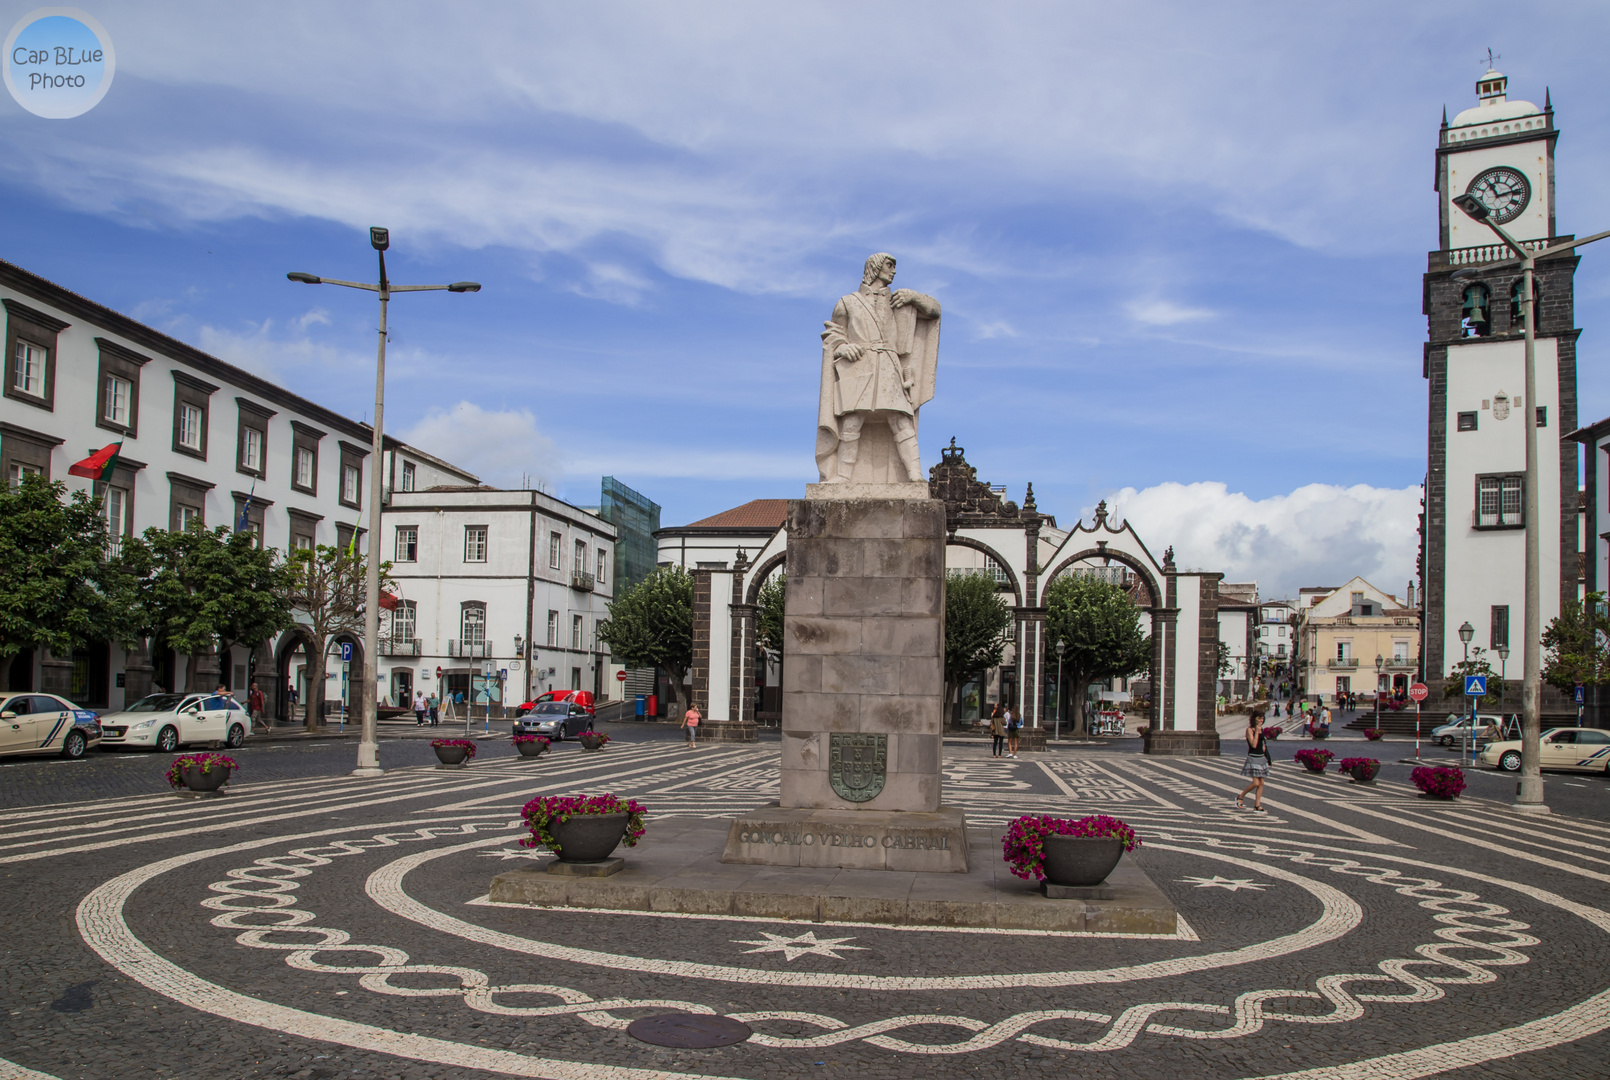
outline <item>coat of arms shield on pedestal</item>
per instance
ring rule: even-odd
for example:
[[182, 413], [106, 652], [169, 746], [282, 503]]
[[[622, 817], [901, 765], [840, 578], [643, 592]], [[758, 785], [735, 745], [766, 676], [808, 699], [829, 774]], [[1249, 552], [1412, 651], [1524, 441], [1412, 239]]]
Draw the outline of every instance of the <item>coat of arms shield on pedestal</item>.
[[884, 788], [887, 766], [887, 734], [882, 734], [830, 732], [829, 759], [829, 782], [834, 792], [846, 801], [858, 803], [868, 801], [876, 797]]

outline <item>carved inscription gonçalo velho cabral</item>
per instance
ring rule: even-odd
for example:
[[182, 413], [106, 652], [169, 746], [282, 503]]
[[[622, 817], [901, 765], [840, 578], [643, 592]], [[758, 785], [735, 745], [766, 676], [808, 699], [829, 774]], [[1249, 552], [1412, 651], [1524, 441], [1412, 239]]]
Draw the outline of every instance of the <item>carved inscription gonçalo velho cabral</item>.
[[834, 792], [846, 801], [860, 803], [874, 799], [884, 788], [887, 768], [887, 751], [888, 739], [887, 734], [830, 732], [829, 782]]

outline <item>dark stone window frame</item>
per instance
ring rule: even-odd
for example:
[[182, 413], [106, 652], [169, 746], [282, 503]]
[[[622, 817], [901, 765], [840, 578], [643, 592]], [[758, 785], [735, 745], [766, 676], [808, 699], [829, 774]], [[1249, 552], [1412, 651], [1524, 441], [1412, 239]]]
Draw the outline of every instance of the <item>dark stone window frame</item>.
[[[266, 478], [268, 455], [268, 436], [269, 420], [278, 413], [246, 398], [236, 397], [238, 412], [236, 462], [236, 472], [261, 480]], [[259, 467], [255, 469], [249, 468], [244, 461], [244, 453], [246, 442], [246, 433], [248, 429], [257, 431], [260, 437]]]
[[38, 468], [42, 477], [47, 480], [51, 479], [51, 459], [54, 448], [62, 444], [65, 440], [5, 422], [0, 422], [0, 482], [9, 484], [11, 469], [16, 462]]
[[[0, 299], [7, 313], [3, 396], [49, 411], [54, 411], [54, 395], [59, 333], [71, 324], [8, 298]], [[16, 362], [16, 348], [19, 338], [43, 349], [46, 354], [41, 396], [31, 395], [15, 388]]]
[[366, 529], [342, 522], [337, 522], [335, 527], [337, 535], [336, 549], [345, 553], [355, 532], [358, 538], [357, 549], [359, 554], [363, 553]]
[[[291, 487], [295, 490], [316, 496], [318, 487], [319, 459], [319, 451], [320, 443], [327, 433], [296, 420], [292, 420]], [[298, 456], [301, 449], [311, 450], [312, 458], [311, 484], [303, 485], [297, 481]]]
[[[234, 509], [230, 529], [238, 529], [244, 507], [246, 511], [247, 524], [254, 526], [259, 550], [265, 546], [265, 509], [274, 502], [248, 492], [232, 491]], [[245, 507], [249, 497], [250, 507]]]
[[[401, 524], [394, 527], [394, 552], [393, 561], [397, 563], [417, 563], [419, 543], [417, 524]], [[404, 558], [404, 551], [403, 538], [405, 533], [411, 534], [411, 552], [409, 557]]]
[[180, 527], [180, 507], [187, 507], [198, 510], [203, 528], [206, 528], [206, 503], [207, 495], [216, 485], [207, 481], [170, 471], [166, 474], [170, 485], [170, 510], [169, 531], [178, 531]]
[[[467, 653], [469, 646], [477, 644], [484, 646], [490, 639], [488, 628], [487, 614], [488, 606], [487, 602], [478, 600], [469, 600], [460, 602], [460, 614], [458, 630], [461, 655]], [[480, 628], [481, 640], [477, 642], [471, 642], [463, 635], [467, 625], [466, 616], [470, 610], [478, 610], [480, 614]]]
[[323, 516], [295, 508], [287, 508], [287, 514], [289, 519], [288, 552], [293, 553], [298, 550], [297, 539], [304, 536], [310, 540], [309, 549], [317, 548], [317, 524], [323, 520]]
[[[208, 455], [210, 424], [210, 398], [220, 388], [177, 369], [172, 372], [175, 384], [172, 448], [174, 452], [205, 461]], [[185, 404], [195, 407], [201, 411], [199, 450], [182, 444], [180, 437], [182, 408]]]
[[1474, 411], [1462, 411], [1457, 413], [1456, 420], [1456, 432], [1474, 431], [1478, 430], [1478, 413]]
[[119, 455], [117, 464], [109, 486], [124, 491], [124, 519], [120, 536], [125, 539], [134, 535], [136, 484], [137, 473], [147, 467], [146, 463], [135, 461]]
[[[137, 437], [140, 395], [141, 371], [150, 359], [103, 337], [95, 337], [95, 341], [99, 349], [99, 364], [96, 393], [96, 426], [133, 438]], [[108, 376], [117, 376], [130, 382], [129, 423], [121, 424], [107, 416], [107, 400], [106, 385]]]
[[[1472, 528], [1477, 531], [1512, 531], [1525, 529], [1525, 473], [1509, 472], [1476, 474], [1473, 481], [1474, 501], [1472, 516]], [[1514, 522], [1504, 522], [1488, 525], [1480, 524], [1481, 510], [1481, 486], [1483, 480], [1500, 480], [1499, 507], [1499, 517], [1503, 516], [1502, 481], [1511, 479], [1518, 481], [1520, 486], [1519, 499], [1519, 520]]]
[[[339, 439], [338, 444], [340, 452], [340, 467], [337, 478], [338, 487], [337, 492], [339, 504], [360, 511], [363, 505], [363, 472], [364, 460], [370, 454], [370, 449]], [[345, 481], [346, 471], [350, 466], [357, 470], [356, 500], [348, 500], [345, 491]]]

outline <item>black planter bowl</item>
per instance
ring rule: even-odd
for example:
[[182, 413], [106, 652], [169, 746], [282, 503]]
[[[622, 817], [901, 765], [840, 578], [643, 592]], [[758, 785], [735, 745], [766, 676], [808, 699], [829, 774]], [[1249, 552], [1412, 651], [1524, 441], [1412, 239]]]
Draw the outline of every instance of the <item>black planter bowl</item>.
[[181, 769], [181, 778], [186, 788], [191, 791], [204, 792], [218, 791], [228, 780], [231, 772], [229, 768], [215, 765], [205, 770], [201, 766], [187, 765]]
[[454, 766], [464, 764], [468, 755], [468, 748], [463, 746], [437, 746], [432, 748], [440, 762], [445, 765]]
[[520, 742], [515, 744], [521, 756], [531, 758], [539, 757], [549, 751], [549, 744], [534, 742]]
[[1379, 770], [1379, 765], [1373, 768], [1365, 767], [1355, 767], [1348, 770], [1353, 782], [1359, 784], [1366, 784], [1373, 783]]
[[1089, 887], [1101, 884], [1116, 867], [1124, 852], [1124, 841], [1118, 838], [1098, 837], [1081, 837], [1053, 834], [1044, 837], [1043, 848], [1044, 852], [1043, 869], [1046, 881], [1053, 885], [1073, 887]]
[[593, 732], [587, 731], [579, 733], [577, 737], [583, 748], [590, 751], [600, 749], [607, 743], [597, 734]]
[[629, 815], [625, 813], [608, 814], [574, 814], [564, 822], [552, 821], [548, 827], [560, 849], [554, 853], [561, 862], [596, 862], [607, 859], [625, 837]]

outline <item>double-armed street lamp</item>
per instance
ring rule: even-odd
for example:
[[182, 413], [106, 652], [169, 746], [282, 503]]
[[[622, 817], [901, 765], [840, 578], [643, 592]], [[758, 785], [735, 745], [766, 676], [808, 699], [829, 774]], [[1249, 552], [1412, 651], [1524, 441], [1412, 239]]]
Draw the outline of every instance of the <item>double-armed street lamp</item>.
[[1493, 209], [1471, 191], [1453, 197], [1452, 202], [1471, 219], [1487, 225], [1516, 257], [1481, 267], [1457, 270], [1451, 277], [1460, 279], [1519, 265], [1522, 272], [1521, 306], [1524, 328], [1524, 401], [1522, 429], [1525, 434], [1525, 478], [1523, 484], [1523, 525], [1525, 537], [1521, 772], [1514, 805], [1517, 810], [1547, 813], [1540, 767], [1541, 621], [1540, 596], [1540, 560], [1535, 341], [1536, 325], [1534, 272], [1537, 261], [1570, 253], [1587, 244], [1610, 236], [1610, 230], [1578, 240], [1563, 241], [1532, 252], [1508, 234], [1493, 218]]
[[377, 708], [379, 574], [379, 549], [381, 525], [384, 384], [388, 302], [392, 293], [421, 291], [478, 292], [481, 287], [478, 282], [463, 281], [445, 285], [396, 285], [388, 280], [383, 254], [389, 247], [389, 233], [386, 228], [370, 227], [370, 242], [379, 259], [378, 282], [373, 284], [320, 277], [304, 272], [287, 273], [288, 280], [314, 285], [331, 284], [378, 293], [380, 305], [375, 405], [373, 421], [369, 518], [369, 555], [366, 565], [364, 656], [361, 693], [362, 725], [357, 764], [353, 775], [376, 776], [383, 774], [378, 759]]

